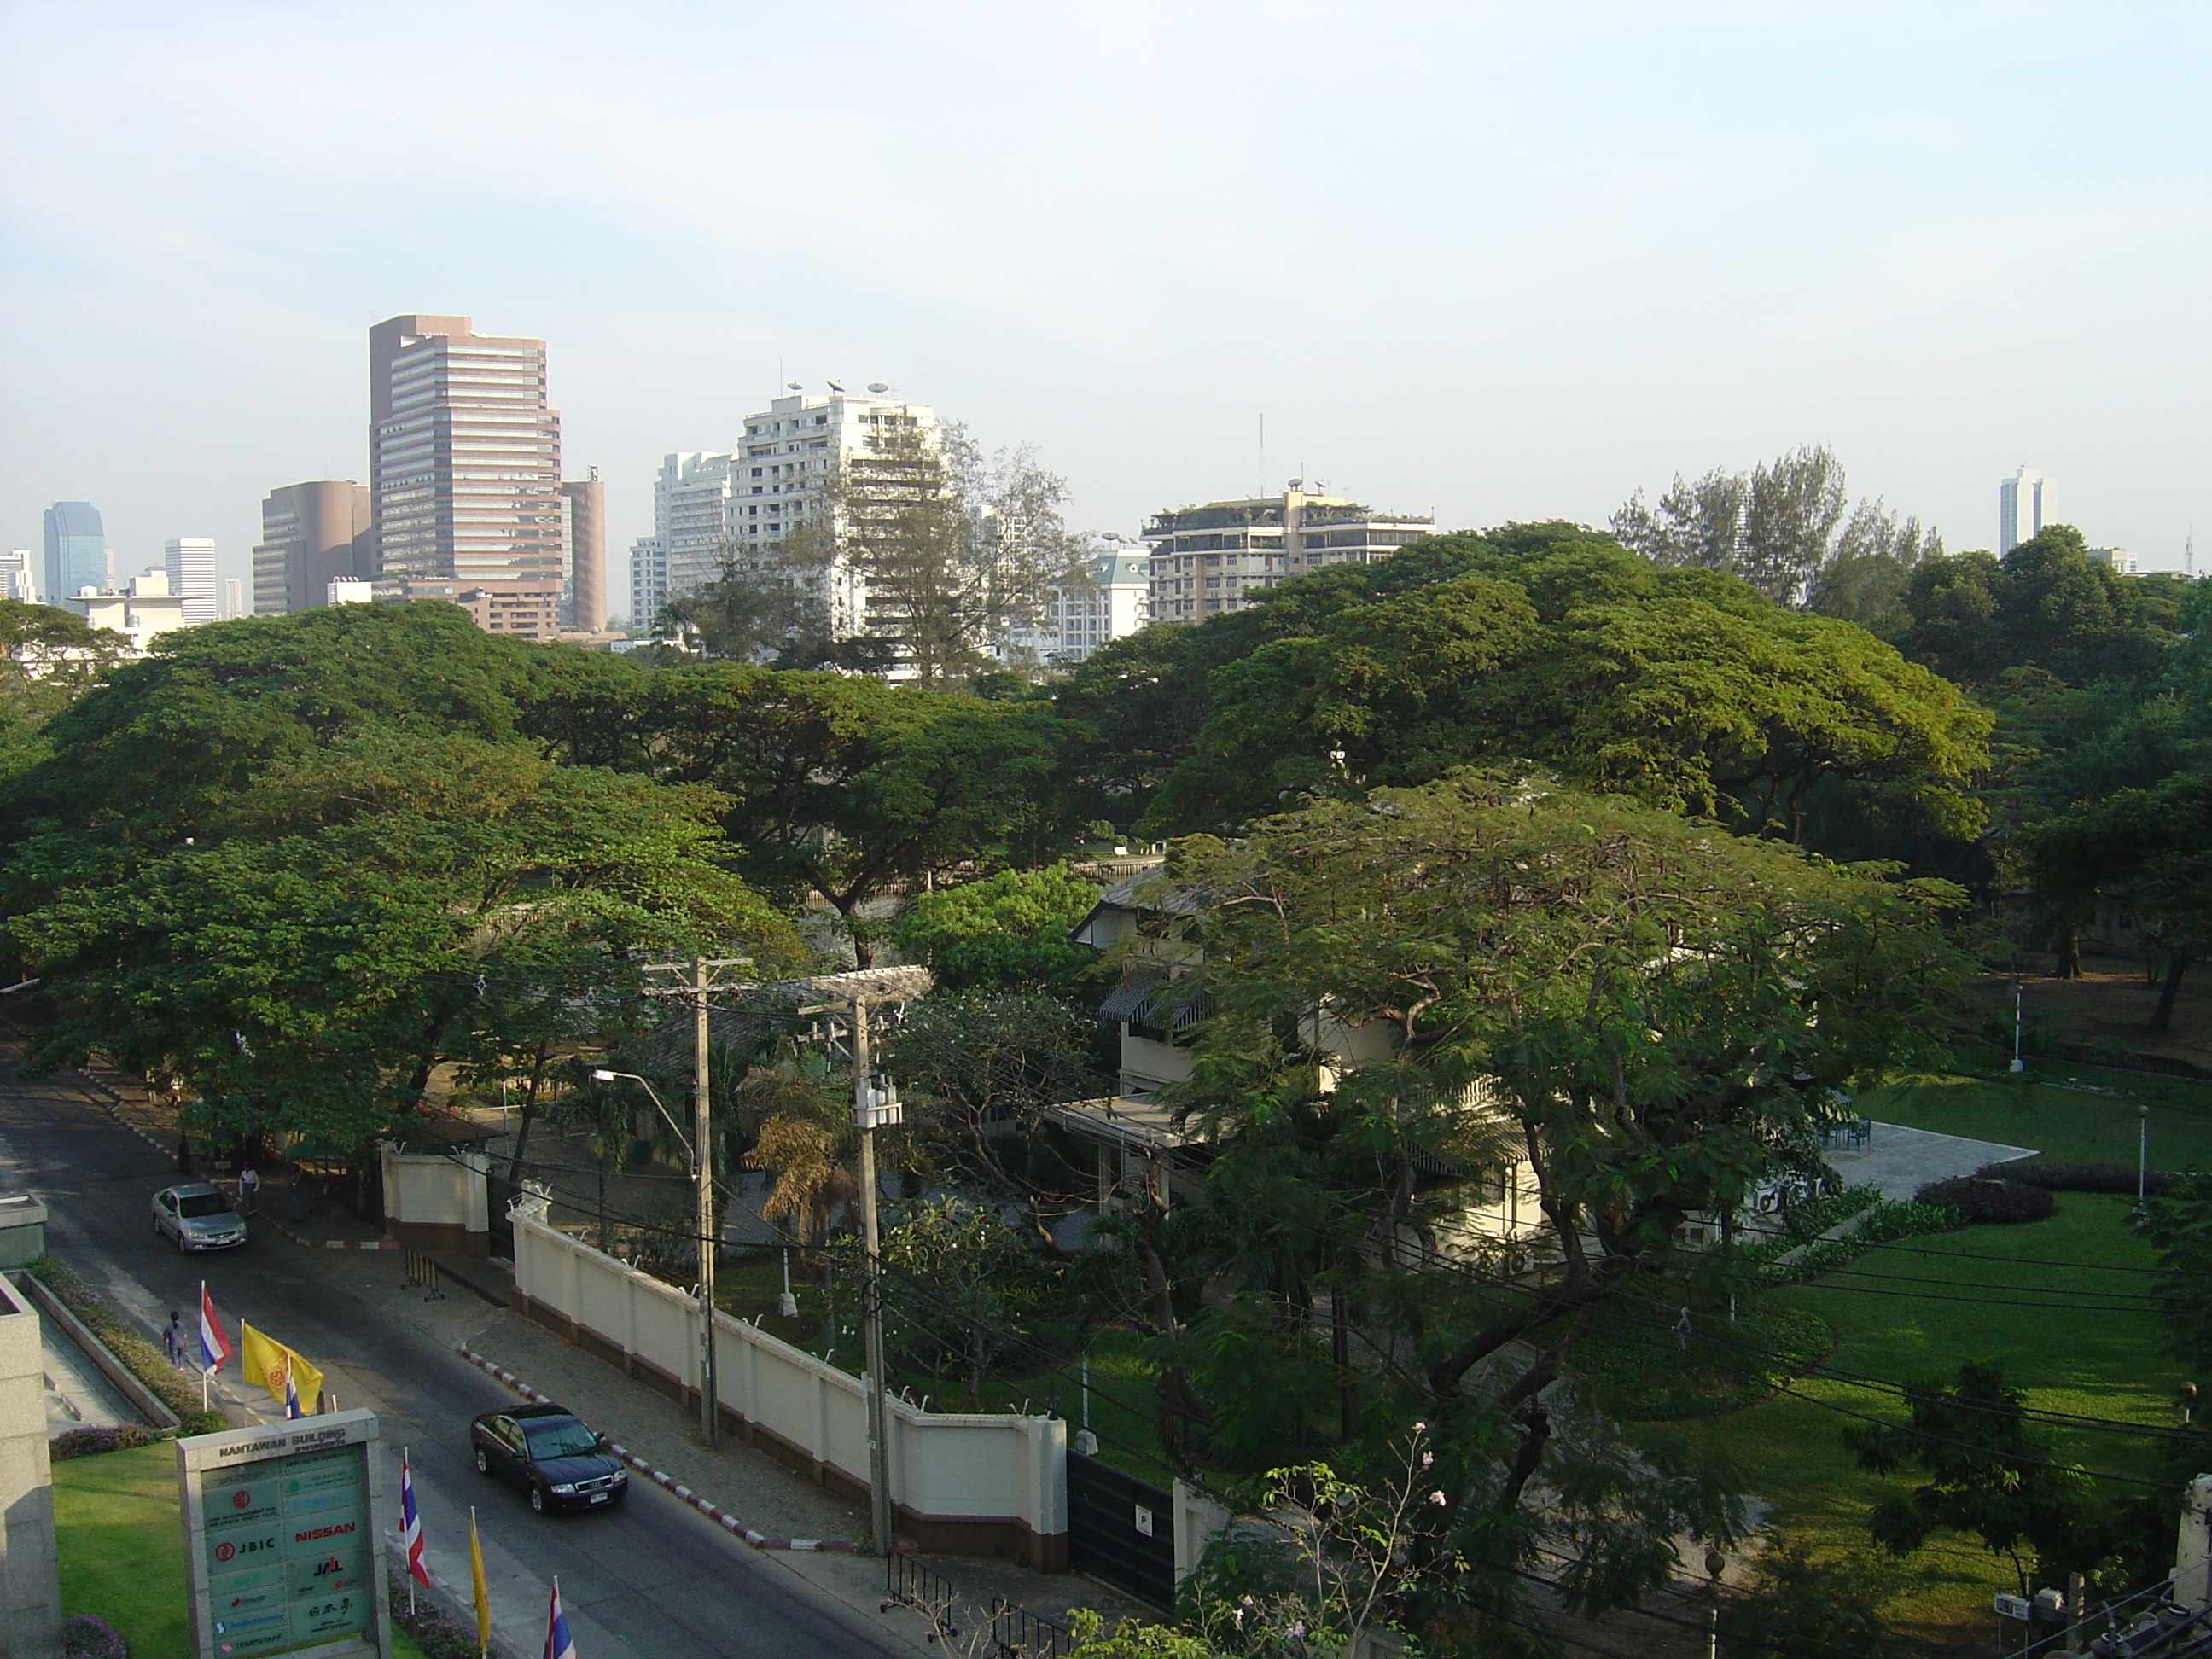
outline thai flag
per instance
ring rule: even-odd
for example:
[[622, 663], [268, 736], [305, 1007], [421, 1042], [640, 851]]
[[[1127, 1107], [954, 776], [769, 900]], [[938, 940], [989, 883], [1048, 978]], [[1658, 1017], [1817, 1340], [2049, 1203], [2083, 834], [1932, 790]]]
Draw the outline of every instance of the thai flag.
[[408, 1572], [412, 1578], [427, 1589], [430, 1583], [422, 1559], [422, 1531], [411, 1483], [411, 1472], [408, 1455], [403, 1450], [400, 1490], [403, 1524], [401, 1535]]
[[284, 1415], [287, 1419], [302, 1419], [305, 1414], [301, 1408], [292, 1368], [288, 1363], [285, 1367], [284, 1389]]
[[232, 1349], [222, 1329], [204, 1280], [201, 1285], [200, 1313], [198, 1340], [201, 1364], [204, 1372], [216, 1372], [231, 1355]]
[[565, 1620], [556, 1577], [553, 1583], [550, 1603], [544, 1659], [577, 1659], [577, 1652]]

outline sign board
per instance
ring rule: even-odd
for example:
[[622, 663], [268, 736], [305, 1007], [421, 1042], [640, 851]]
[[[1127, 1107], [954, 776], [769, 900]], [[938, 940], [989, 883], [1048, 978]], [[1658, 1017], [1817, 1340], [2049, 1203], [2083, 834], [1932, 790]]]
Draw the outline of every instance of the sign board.
[[381, 1538], [393, 1522], [382, 1477], [377, 1419], [370, 1411], [354, 1410], [179, 1440], [175, 1443], [196, 1659], [264, 1659], [264, 1656], [296, 1655], [313, 1659], [391, 1659], [389, 1613], [382, 1591]]
[[2005, 1593], [1996, 1593], [1993, 1600], [1993, 1610], [1998, 1616], [2025, 1621], [2031, 1620], [2033, 1613], [2033, 1605], [2026, 1597]]

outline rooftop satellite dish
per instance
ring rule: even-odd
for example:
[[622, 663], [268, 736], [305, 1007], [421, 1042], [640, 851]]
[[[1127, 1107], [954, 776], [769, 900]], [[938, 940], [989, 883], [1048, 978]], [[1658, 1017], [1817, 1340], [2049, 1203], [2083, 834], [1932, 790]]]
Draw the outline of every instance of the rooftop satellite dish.
[[794, 382], [788, 382], [786, 388], [796, 392], [803, 390], [803, 383]]
[[890, 388], [886, 383], [878, 381], [868, 383], [867, 389], [871, 393], [880, 394], [889, 392]]

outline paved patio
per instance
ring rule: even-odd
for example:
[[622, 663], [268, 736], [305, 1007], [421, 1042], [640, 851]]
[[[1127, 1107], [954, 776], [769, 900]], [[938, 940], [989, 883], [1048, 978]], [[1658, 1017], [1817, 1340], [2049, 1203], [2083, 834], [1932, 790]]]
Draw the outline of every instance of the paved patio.
[[2035, 1157], [2037, 1149], [1966, 1139], [1878, 1121], [1872, 1123], [1869, 1144], [1861, 1148], [1830, 1150], [1823, 1156], [1846, 1184], [1875, 1184], [1887, 1200], [1909, 1200], [1918, 1188], [1931, 1182], [1971, 1175], [1985, 1165]]

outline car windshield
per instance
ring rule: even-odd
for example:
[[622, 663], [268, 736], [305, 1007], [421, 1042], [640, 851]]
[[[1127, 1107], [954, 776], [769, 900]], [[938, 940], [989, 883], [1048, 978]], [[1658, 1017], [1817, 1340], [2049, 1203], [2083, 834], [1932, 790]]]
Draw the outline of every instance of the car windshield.
[[598, 1450], [597, 1437], [587, 1427], [574, 1419], [561, 1419], [524, 1425], [531, 1454], [540, 1460], [586, 1455]]
[[185, 1218], [198, 1218], [224, 1215], [231, 1212], [226, 1200], [220, 1194], [183, 1194], [178, 1200], [179, 1213]]

